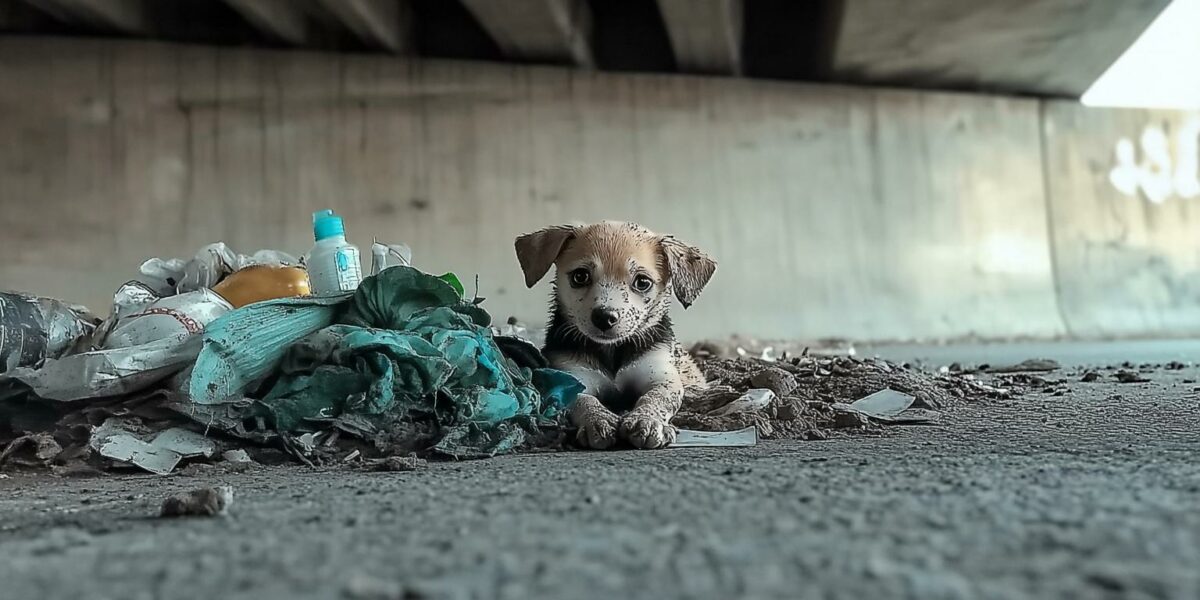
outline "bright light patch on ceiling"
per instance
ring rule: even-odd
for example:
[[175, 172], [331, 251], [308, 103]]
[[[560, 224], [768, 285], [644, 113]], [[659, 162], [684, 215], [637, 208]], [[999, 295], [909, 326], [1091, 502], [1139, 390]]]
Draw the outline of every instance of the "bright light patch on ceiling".
[[1088, 106], [1170, 109], [1200, 109], [1200, 0], [1173, 0], [1141, 35], [1082, 96], [1081, 101]]

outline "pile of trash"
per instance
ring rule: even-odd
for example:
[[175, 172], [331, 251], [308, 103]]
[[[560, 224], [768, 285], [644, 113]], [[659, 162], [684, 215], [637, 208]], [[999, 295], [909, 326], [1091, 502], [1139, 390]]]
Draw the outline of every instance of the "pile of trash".
[[[430, 452], [456, 458], [489, 457], [559, 433], [558, 418], [583, 388], [573, 376], [548, 368], [536, 347], [518, 338], [500, 335], [478, 299], [468, 299], [454, 274], [434, 276], [412, 267], [408, 247], [373, 243], [371, 276], [359, 276], [357, 251], [347, 252], [339, 219], [328, 237], [343, 243], [326, 249], [332, 269], [323, 274], [312, 262], [320, 247], [311, 252], [308, 263], [274, 250], [239, 256], [222, 243], [204, 247], [192, 259], [147, 260], [136, 278], [117, 289], [109, 315], [103, 320], [65, 302], [15, 293], [0, 294], [0, 467], [48, 468], [65, 473], [132, 466], [157, 474], [169, 473], [188, 461], [245, 462], [272, 456], [313, 464]], [[342, 288], [313, 290], [321, 280]]]

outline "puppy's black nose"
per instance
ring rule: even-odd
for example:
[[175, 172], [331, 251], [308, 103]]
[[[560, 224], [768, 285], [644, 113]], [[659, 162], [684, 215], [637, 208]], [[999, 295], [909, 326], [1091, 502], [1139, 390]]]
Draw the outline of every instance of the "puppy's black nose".
[[609, 331], [618, 321], [618, 313], [609, 309], [601, 308], [597, 308], [592, 311], [591, 320], [594, 326], [601, 331]]

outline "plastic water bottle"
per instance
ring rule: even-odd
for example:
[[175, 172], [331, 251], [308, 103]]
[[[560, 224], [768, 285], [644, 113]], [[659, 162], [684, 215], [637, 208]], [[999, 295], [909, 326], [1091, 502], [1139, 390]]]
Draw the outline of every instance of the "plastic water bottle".
[[356, 290], [362, 279], [360, 256], [358, 248], [346, 241], [343, 219], [331, 210], [323, 210], [313, 213], [313, 229], [316, 242], [310, 253], [306, 264], [312, 293], [317, 296], [331, 295]]

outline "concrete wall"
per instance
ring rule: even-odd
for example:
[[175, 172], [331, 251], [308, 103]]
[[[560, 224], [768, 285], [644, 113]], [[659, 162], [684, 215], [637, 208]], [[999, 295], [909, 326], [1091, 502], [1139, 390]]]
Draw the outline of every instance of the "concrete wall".
[[1159, 111], [1096, 111], [1069, 102], [1052, 102], [1045, 106], [1046, 172], [1052, 235], [1061, 306], [1068, 330], [1092, 336], [1164, 335], [1179, 336], [1200, 334], [1200, 176], [1200, 115]]
[[[1144, 318], [1121, 333], [1159, 332], [1168, 321], [1200, 334], [1200, 322], [1182, 305], [1170, 320], [1152, 318], [1162, 306], [1127, 294], [1115, 305], [1095, 297], [1106, 280], [1087, 277], [1092, 264], [1076, 250], [1091, 228], [1073, 218], [1103, 202], [1113, 134], [1136, 135], [1141, 118], [1010, 98], [814, 86], [731, 79], [619, 74], [480, 64], [402, 61], [395, 58], [205, 48], [127, 42], [5, 38], [0, 47], [0, 200], [6, 234], [0, 237], [0, 285], [104, 306], [112, 291], [148, 256], [188, 256], [205, 243], [222, 239], [243, 252], [267, 246], [299, 253], [310, 247], [310, 211], [331, 206], [346, 215], [351, 238], [365, 247], [372, 236], [411, 244], [419, 265], [430, 271], [454, 270], [466, 281], [479, 272], [481, 292], [494, 316], [541, 320], [547, 289], [525, 290], [511, 249], [514, 236], [551, 223], [608, 218], [634, 220], [698, 244], [721, 261], [717, 275], [694, 308], [677, 316], [685, 338], [739, 333], [763, 337], [887, 339], [1036, 336], [1108, 332], [1098, 325], [1133, 302]], [[1169, 226], [1142, 229], [1143, 247], [1168, 248], [1180, 261], [1161, 277], [1186, 278], [1195, 264], [1197, 243], [1176, 247], [1200, 222], [1178, 207]], [[1071, 148], [1097, 140], [1086, 158]], [[1059, 121], [1069, 137], [1046, 132]], [[1120, 200], [1145, 211], [1145, 201]]]

